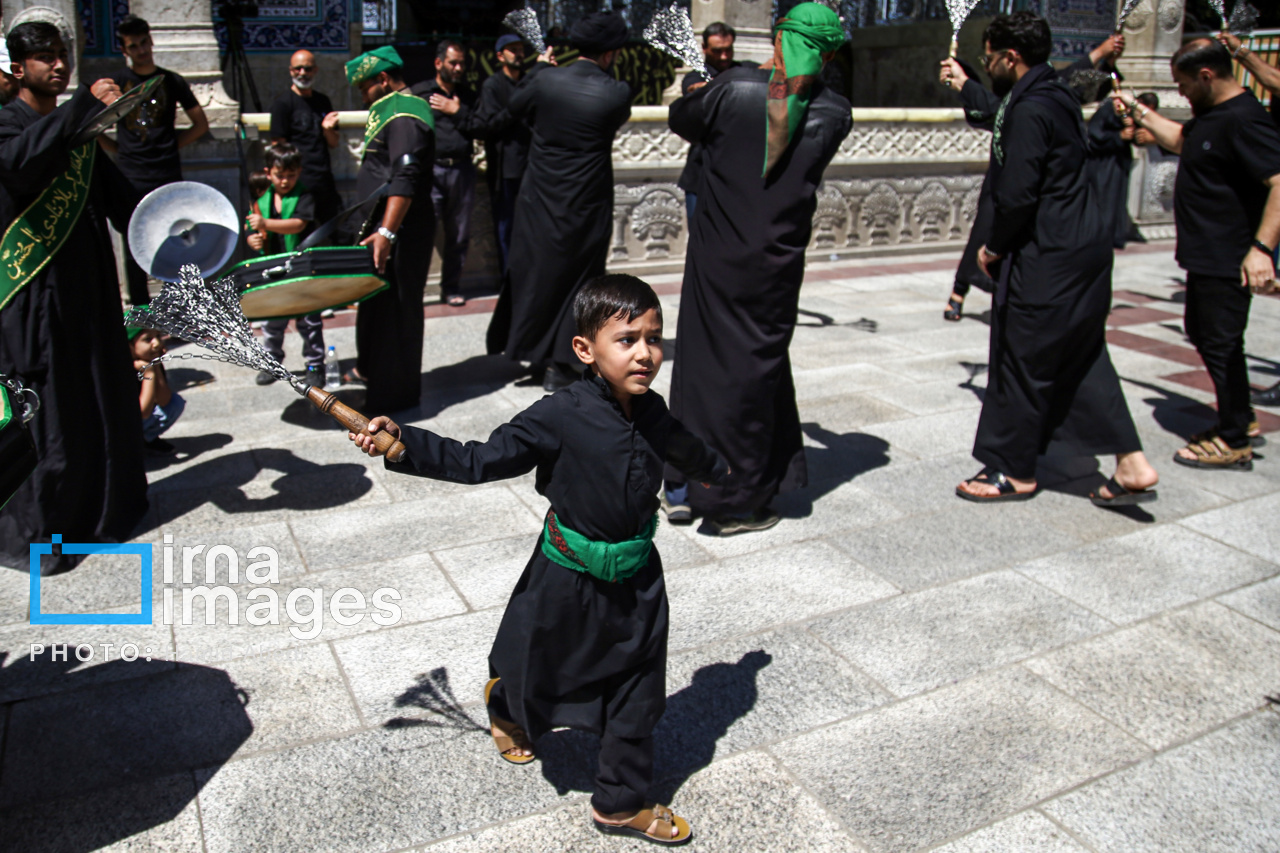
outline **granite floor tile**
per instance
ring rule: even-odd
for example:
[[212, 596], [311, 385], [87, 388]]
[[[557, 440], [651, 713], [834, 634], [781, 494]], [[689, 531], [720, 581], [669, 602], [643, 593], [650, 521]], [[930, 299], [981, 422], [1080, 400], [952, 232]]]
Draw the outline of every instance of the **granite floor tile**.
[[655, 733], [657, 775], [664, 779], [679, 778], [710, 763], [714, 758], [754, 747], [854, 714], [888, 701], [891, 697], [869, 679], [801, 628], [785, 628], [709, 645], [669, 658], [667, 670], [667, 710]]
[[1274, 629], [1280, 631], [1280, 578], [1273, 578], [1219, 597], [1219, 601], [1235, 610], [1269, 626]]
[[29, 591], [30, 575], [7, 567], [0, 567], [0, 625], [26, 622], [29, 617]]
[[[0, 703], [9, 702], [102, 684], [106, 682], [131, 679], [173, 669], [174, 650], [171, 630], [157, 619], [153, 625], [14, 625], [0, 630]], [[122, 650], [137, 658], [132, 661], [120, 660]], [[81, 655], [85, 660], [77, 659], [77, 646]], [[42, 652], [33, 646], [44, 646]]]
[[[672, 805], [677, 814], [689, 821], [694, 834], [690, 849], [770, 853], [853, 853], [864, 850], [815, 800], [788, 778], [767, 755], [752, 752], [721, 762], [697, 774], [682, 787]], [[424, 847], [424, 853], [519, 853], [526, 851], [573, 851], [577, 853], [653, 850], [651, 843], [605, 836], [591, 827], [589, 806], [581, 801], [562, 808]]]
[[[323, 590], [326, 608], [321, 639], [328, 640], [393, 626], [433, 620], [466, 612], [466, 605], [429, 554], [415, 554], [365, 565], [308, 574], [298, 582], [311, 588]], [[345, 625], [334, 616], [333, 596], [343, 590], [348, 590], [341, 600], [340, 617], [353, 624]]]
[[795, 621], [896, 594], [897, 589], [825, 542], [816, 541], [730, 558], [710, 566], [689, 568], [667, 573], [666, 583], [671, 610], [670, 650], [676, 651], [743, 634], [752, 633], [773, 625]]
[[1257, 522], [1262, 518], [1272, 518], [1280, 509], [1280, 494], [1273, 494], [1231, 506], [1205, 512], [1182, 520], [1183, 525], [1208, 537], [1228, 544], [1276, 564], [1280, 564], [1280, 532], [1274, 525]]
[[1025, 575], [1116, 623], [1130, 622], [1276, 574], [1280, 567], [1251, 557], [1173, 524], [1163, 526], [1096, 543], [1022, 564], [1016, 568]]
[[1074, 642], [1112, 627], [1109, 622], [1015, 573], [1000, 571], [943, 586], [866, 605], [815, 622], [810, 630], [899, 697], [939, 687], [1046, 650]]
[[1028, 811], [983, 828], [936, 849], [936, 853], [1038, 853], [1086, 853], [1087, 849], [1074, 840], [1067, 832], [1036, 811]]
[[861, 530], [857, 535], [834, 540], [837, 545], [865, 566], [903, 589], [915, 589], [1011, 566], [1037, 556], [1067, 550], [1080, 544], [1078, 537], [1043, 526], [1028, 526], [1024, 520], [1001, 512], [1006, 508], [968, 504], [955, 497], [952, 485], [952, 508], [931, 515], [911, 517]]
[[206, 667], [185, 666], [148, 676], [48, 695], [14, 704], [10, 710], [7, 741], [0, 776], [0, 809], [55, 800], [158, 778], [199, 767], [220, 767], [245, 743], [252, 730], [241, 693], [226, 672]]
[[973, 829], [1140, 758], [1147, 752], [1138, 742], [1026, 672], [1015, 669], [986, 674], [904, 703], [888, 706], [840, 724], [796, 737], [770, 748], [861, 842], [874, 851], [913, 851]]
[[1187, 610], [1171, 613], [1131, 628], [1064, 648], [1026, 662], [1027, 668], [1158, 750], [1266, 704], [1264, 697], [1280, 686], [1280, 633], [1210, 601]]
[[203, 853], [195, 785], [191, 773], [181, 773], [165, 777], [60, 800], [51, 805], [43, 804], [0, 810], [0, 834], [6, 849], [28, 853], [53, 853], [57, 851], [125, 851], [139, 853]]
[[794, 370], [796, 400], [801, 401], [851, 393], [856, 393], [901, 382], [901, 377], [876, 365], [866, 364], [852, 364], [808, 370]]
[[505, 605], [515, 585], [537, 546], [539, 536], [535, 533], [435, 551], [434, 555], [457, 587], [471, 608], [480, 609]]
[[[499, 486], [473, 489], [445, 501], [434, 499], [398, 503], [390, 507], [330, 513], [323, 518], [300, 520], [291, 524], [310, 570], [342, 567], [414, 553], [491, 540], [496, 532], [511, 534], [523, 531], [535, 535], [539, 529], [538, 522], [507, 488]], [[344, 534], [335, 537], [336, 529]]]
[[204, 839], [207, 853], [240, 853], [246, 850], [322, 851], [326, 853], [363, 853], [406, 848], [547, 808], [558, 802], [556, 790], [535, 767], [516, 768], [500, 760], [486, 731], [477, 731], [444, 739], [426, 727], [406, 727], [365, 732], [278, 752], [270, 752], [231, 763], [214, 773], [197, 772]]
[[986, 375], [980, 375], [972, 381], [959, 382], [947, 381], [932, 383], [906, 384], [871, 390], [867, 394], [916, 415], [930, 415], [945, 412], [981, 407], [981, 396], [986, 384]]
[[[488, 677], [488, 654], [502, 614], [497, 608], [431, 622], [384, 630], [336, 641], [332, 644], [367, 723], [377, 725], [394, 725], [404, 719], [427, 720], [423, 727], [447, 730], [475, 725], [467, 719], [484, 720], [483, 709], [479, 706], [482, 688]], [[461, 709], [475, 705], [470, 712]]]
[[1276, 821], [1275, 792], [1280, 784], [1280, 716], [1264, 711], [1045, 804], [1044, 810], [1101, 853], [1161, 853], [1175, 849], [1202, 853], [1269, 853], [1280, 848], [1280, 822]]

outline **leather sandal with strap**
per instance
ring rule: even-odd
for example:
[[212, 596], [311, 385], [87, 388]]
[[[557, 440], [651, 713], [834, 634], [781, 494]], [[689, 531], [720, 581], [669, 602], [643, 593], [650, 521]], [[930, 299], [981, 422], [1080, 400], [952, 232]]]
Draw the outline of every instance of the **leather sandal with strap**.
[[[1249, 423], [1246, 433], [1249, 439], [1250, 446], [1254, 448], [1266, 447], [1267, 439], [1262, 433], [1259, 421], [1254, 420]], [[1198, 443], [1212, 440], [1219, 435], [1218, 429], [1214, 428], [1191, 435], [1189, 439], [1189, 443]]]
[[953, 295], [948, 301], [948, 307], [944, 311], [944, 320], [952, 322], [957, 322], [961, 320], [962, 316], [964, 301], [963, 299], [956, 299]]
[[1158, 496], [1157, 490], [1153, 488], [1141, 490], [1131, 490], [1125, 487], [1113, 476], [1103, 486], [1110, 493], [1111, 497], [1106, 497], [1101, 494], [1101, 489], [1089, 495], [1091, 502], [1095, 505], [1101, 507], [1111, 507], [1132, 506], [1157, 500]]
[[[653, 843], [676, 846], [688, 843], [692, 837], [692, 831], [687, 821], [675, 815], [668, 807], [658, 804], [653, 804], [635, 814], [634, 818], [623, 824], [609, 824], [593, 818], [596, 828], [604, 834], [628, 836], [643, 839]], [[673, 827], [676, 831], [672, 834]]]
[[1189, 467], [1216, 470], [1251, 471], [1253, 466], [1252, 455], [1252, 447], [1248, 445], [1240, 448], [1232, 448], [1219, 436], [1215, 435], [1207, 440], [1197, 441], [1193, 439], [1185, 448], [1196, 454], [1194, 459], [1187, 458], [1176, 452], [1173, 458], [1175, 463]]
[[1003, 473], [989, 466], [984, 468], [975, 476], [965, 481], [970, 484], [975, 483], [991, 485], [997, 489], [997, 494], [988, 496], [981, 496], [972, 494], [956, 486], [956, 495], [968, 501], [983, 503], [991, 503], [1023, 501], [1032, 499], [1038, 492], [1038, 487], [1028, 492], [1017, 492], [1016, 487]]
[[[489, 713], [492, 737], [502, 759], [512, 764], [523, 765], [534, 761], [533, 748], [525, 732], [513, 722], [501, 719]], [[484, 689], [484, 700], [487, 708], [492, 688], [500, 679], [495, 678], [488, 681]], [[531, 754], [527, 755], [511, 754], [513, 750], [526, 750]], [[499, 729], [503, 734], [492, 734], [493, 727]]]

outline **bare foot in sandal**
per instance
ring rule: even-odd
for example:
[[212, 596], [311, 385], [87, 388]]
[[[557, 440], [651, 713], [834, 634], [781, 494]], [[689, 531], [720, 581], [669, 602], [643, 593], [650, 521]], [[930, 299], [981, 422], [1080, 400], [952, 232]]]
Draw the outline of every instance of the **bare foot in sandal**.
[[[1141, 450], [1125, 454], [1117, 454], [1114, 480], [1126, 491], [1132, 493], [1144, 492], [1152, 489], [1159, 483], [1159, 475]], [[1115, 498], [1110, 489], [1104, 484], [1095, 495], [1106, 500]]]
[[654, 804], [641, 811], [604, 814], [592, 807], [592, 816], [597, 829], [605, 834], [628, 835], [661, 844], [680, 845], [689, 841], [693, 834], [686, 820], [677, 816], [666, 806]]
[[[512, 764], [526, 764], [534, 760], [532, 745], [523, 729], [513, 722], [502, 719], [489, 712], [491, 727], [491, 735], [499, 751], [500, 757]], [[489, 704], [492, 690], [500, 679], [494, 678], [486, 683], [483, 694], [486, 708]]]
[[1007, 487], [1001, 489], [1000, 480], [1012, 486], [1016, 494], [1030, 494], [1036, 492], [1037, 484], [1034, 479], [1018, 479], [1001, 475], [995, 478], [987, 477], [985, 468], [979, 475], [963, 482], [957, 486], [957, 491], [964, 492], [976, 498], [985, 499], [994, 499], [1008, 494]]

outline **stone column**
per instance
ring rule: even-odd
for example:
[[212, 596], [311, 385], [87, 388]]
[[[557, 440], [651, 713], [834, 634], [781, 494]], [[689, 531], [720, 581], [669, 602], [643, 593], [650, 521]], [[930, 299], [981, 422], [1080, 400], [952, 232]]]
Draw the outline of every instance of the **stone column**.
[[736, 59], [764, 62], [772, 58], [771, 20], [772, 4], [767, 0], [691, 0], [691, 17], [694, 30], [699, 34], [712, 22], [723, 22], [734, 28], [737, 34], [734, 47]]
[[213, 128], [233, 126], [238, 113], [238, 104], [223, 88], [218, 46], [213, 29], [211, 3], [207, 0], [130, 0], [130, 12], [148, 21], [154, 43], [154, 59], [157, 65], [181, 74], [191, 86]]
[[1124, 87], [1136, 92], [1155, 91], [1160, 99], [1162, 112], [1185, 110], [1189, 112], [1189, 105], [1178, 93], [1171, 77], [1169, 62], [1172, 55], [1181, 45], [1184, 14], [1184, 0], [1143, 0], [1125, 23], [1126, 50], [1118, 65], [1125, 78]]
[[4, 0], [0, 5], [0, 13], [2, 13], [5, 33], [18, 23], [33, 21], [46, 21], [54, 23], [71, 35], [72, 43], [67, 45], [73, 64], [66, 97], [73, 93], [80, 84], [79, 69], [83, 40], [76, 3], [72, 0]]

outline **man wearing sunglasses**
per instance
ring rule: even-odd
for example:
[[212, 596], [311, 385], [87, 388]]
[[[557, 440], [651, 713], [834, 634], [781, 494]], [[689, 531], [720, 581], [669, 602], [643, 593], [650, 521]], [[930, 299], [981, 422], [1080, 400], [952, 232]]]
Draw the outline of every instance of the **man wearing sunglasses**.
[[288, 141], [302, 153], [302, 170], [301, 183], [314, 198], [317, 222], [326, 222], [339, 212], [341, 203], [332, 172], [329, 150], [339, 145], [338, 113], [334, 112], [329, 97], [312, 89], [317, 70], [315, 57], [309, 50], [298, 50], [291, 56], [289, 65], [291, 86], [274, 101], [271, 108], [271, 124], [269, 135], [273, 141]]
[[1158, 476], [1145, 457], [1105, 344], [1105, 322], [1110, 310], [1113, 255], [1108, 220], [1101, 211], [1087, 171], [1088, 142], [1078, 100], [1048, 62], [1053, 42], [1047, 22], [1029, 12], [997, 16], [984, 32], [985, 65], [1001, 103], [995, 116], [988, 176], [994, 210], [990, 235], [977, 252], [977, 264], [997, 282], [991, 335], [990, 376], [975, 440], [974, 455], [985, 468], [955, 488], [959, 498], [986, 503], [1031, 499], [1037, 493], [1036, 458], [1048, 452], [1074, 456], [1117, 455], [1116, 475], [1091, 496], [1095, 505], [1116, 506], [1153, 501]]

